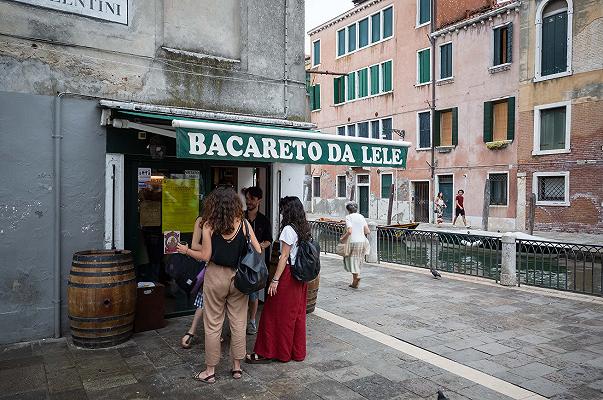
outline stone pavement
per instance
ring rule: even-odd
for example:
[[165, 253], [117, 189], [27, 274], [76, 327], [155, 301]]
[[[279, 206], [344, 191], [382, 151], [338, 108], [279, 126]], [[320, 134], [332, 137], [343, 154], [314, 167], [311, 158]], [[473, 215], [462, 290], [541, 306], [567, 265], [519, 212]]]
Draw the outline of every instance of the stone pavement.
[[[380, 399], [436, 399], [436, 390], [441, 387], [451, 399], [510, 399], [500, 393], [367, 337], [369, 328], [391, 336], [391, 340], [405, 344], [409, 343], [553, 399], [601, 399], [603, 395], [603, 305], [597, 301], [578, 301], [445, 277], [441, 280], [433, 280], [426, 270], [412, 269], [403, 270], [367, 265], [364, 269], [360, 290], [347, 287], [350, 277], [343, 270], [338, 257], [324, 256], [318, 300], [319, 314], [332, 313], [368, 327], [360, 333], [338, 325], [317, 315], [308, 315], [308, 358], [302, 363], [244, 365], [245, 375], [241, 381], [233, 381], [228, 372], [228, 335], [223, 349], [224, 358], [218, 370], [218, 382], [212, 386], [191, 380], [192, 374], [200, 369], [203, 359], [203, 344], [198, 340], [191, 350], [180, 349], [179, 340], [190, 324], [190, 317], [171, 319], [165, 329], [135, 335], [132, 341], [116, 348], [105, 350], [82, 350], [69, 345], [66, 340], [49, 340], [0, 347], [0, 399]], [[253, 348], [253, 337], [249, 337], [249, 349]]]

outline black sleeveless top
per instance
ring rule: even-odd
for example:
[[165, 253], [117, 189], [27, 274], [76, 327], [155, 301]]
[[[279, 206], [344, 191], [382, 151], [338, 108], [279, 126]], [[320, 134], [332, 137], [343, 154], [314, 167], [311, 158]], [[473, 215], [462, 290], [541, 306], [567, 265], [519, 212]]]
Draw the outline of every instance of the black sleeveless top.
[[246, 251], [246, 237], [242, 227], [244, 222], [242, 221], [238, 229], [233, 238], [229, 241], [223, 238], [221, 234], [215, 233], [211, 236], [212, 250], [211, 261], [218, 265], [234, 269], [238, 268], [239, 261]]

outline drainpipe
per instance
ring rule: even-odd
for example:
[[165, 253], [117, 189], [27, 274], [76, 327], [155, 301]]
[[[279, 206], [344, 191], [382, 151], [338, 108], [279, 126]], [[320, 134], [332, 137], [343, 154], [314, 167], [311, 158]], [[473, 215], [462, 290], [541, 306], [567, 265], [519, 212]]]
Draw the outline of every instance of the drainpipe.
[[62, 98], [68, 92], [61, 92], [54, 98], [54, 128], [52, 136], [54, 145], [53, 147], [54, 153], [54, 216], [53, 245], [54, 249], [53, 254], [54, 257], [53, 262], [54, 275], [53, 288], [54, 320], [54, 337], [57, 338], [61, 337], [61, 202], [61, 150], [62, 130], [61, 126], [62, 114]]
[[285, 0], [284, 5], [284, 61], [283, 81], [284, 85], [283, 87], [284, 101], [284, 118], [286, 119], [288, 116], [288, 89], [287, 85], [288, 81], [288, 65], [287, 61], [288, 37], [288, 0]]
[[[431, 0], [431, 11], [430, 32], [429, 39], [430, 37], [431, 57], [431, 102], [430, 106], [431, 112], [431, 163], [430, 167], [431, 171], [431, 177], [432, 187], [434, 191], [433, 196], [430, 197], [432, 200], [435, 196], [435, 147], [434, 145], [435, 141], [435, 124], [436, 102], [436, 84], [435, 86], [436, 79], [435, 75], [436, 67], [435, 69], [436, 41], [435, 36], [432, 36], [435, 31], [436, 25], [436, 0]], [[433, 213], [430, 213], [430, 219], [433, 219]]]

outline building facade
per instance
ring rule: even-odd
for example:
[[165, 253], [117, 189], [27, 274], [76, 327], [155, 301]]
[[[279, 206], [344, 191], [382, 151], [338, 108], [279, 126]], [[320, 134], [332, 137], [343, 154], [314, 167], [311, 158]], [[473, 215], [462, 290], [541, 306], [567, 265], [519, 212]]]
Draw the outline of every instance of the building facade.
[[603, 9], [600, 1], [541, 0], [521, 2], [521, 48], [519, 97], [518, 154], [521, 195], [519, 201], [526, 215], [526, 223], [538, 230], [557, 230], [594, 233], [603, 233], [603, 85]]
[[[192, 119], [209, 124], [210, 132], [242, 125], [258, 128], [308, 130], [312, 125], [305, 122], [306, 98], [304, 75], [303, 26], [304, 1], [126, 0], [83, 2], [44, 2], [29, 0], [0, 0], [0, 168], [3, 172], [0, 187], [0, 253], [4, 256], [0, 268], [0, 326], [0, 344], [56, 336], [68, 330], [66, 291], [72, 255], [75, 251], [113, 247], [133, 250], [139, 280], [162, 280], [163, 232], [167, 229], [181, 230], [182, 238], [189, 241], [200, 198], [218, 184], [229, 184], [238, 189], [255, 184], [264, 187], [264, 210], [278, 228], [278, 197], [288, 195], [303, 196], [304, 165], [254, 161], [232, 156], [209, 160], [177, 157], [175, 119]], [[176, 218], [185, 205], [167, 205], [164, 193], [177, 182], [186, 182], [191, 218], [179, 224]], [[166, 302], [166, 309], [177, 313], [192, 308], [189, 300], [177, 293]]]
[[[341, 135], [380, 137], [412, 142], [405, 169], [352, 169], [312, 166], [313, 192], [312, 211], [317, 214], [344, 216], [343, 205], [347, 199], [355, 198], [366, 216], [382, 221], [386, 219], [390, 196], [393, 187], [393, 222], [433, 222], [433, 197], [443, 191], [447, 206], [444, 220], [453, 221], [454, 196], [459, 189], [464, 189], [468, 223], [477, 227], [484, 226], [484, 215], [488, 215], [489, 229], [514, 230], [519, 223], [515, 206], [517, 199], [517, 143], [515, 137], [517, 93], [519, 68], [519, 2], [472, 1], [461, 10], [454, 1], [439, 1], [432, 33], [430, 1], [401, 0], [397, 1], [368, 1], [310, 31], [313, 52], [312, 69], [345, 74], [337, 77], [312, 74], [312, 121], [325, 133]], [[435, 81], [435, 102], [431, 92]]]

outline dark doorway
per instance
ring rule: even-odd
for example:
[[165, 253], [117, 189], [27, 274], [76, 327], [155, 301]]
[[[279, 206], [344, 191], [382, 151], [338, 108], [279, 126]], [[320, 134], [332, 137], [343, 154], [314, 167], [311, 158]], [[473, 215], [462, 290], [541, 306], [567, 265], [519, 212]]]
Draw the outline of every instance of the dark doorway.
[[414, 222], [429, 222], [429, 204], [430, 200], [429, 191], [429, 182], [413, 182], [414, 188], [413, 198], [414, 210]]
[[369, 216], [369, 186], [358, 186], [359, 196], [359, 211], [364, 217], [368, 218]]
[[454, 200], [453, 191], [453, 175], [439, 175], [438, 178], [438, 191], [443, 193], [444, 200], [446, 207], [444, 210], [443, 217], [444, 221], [452, 222]]

